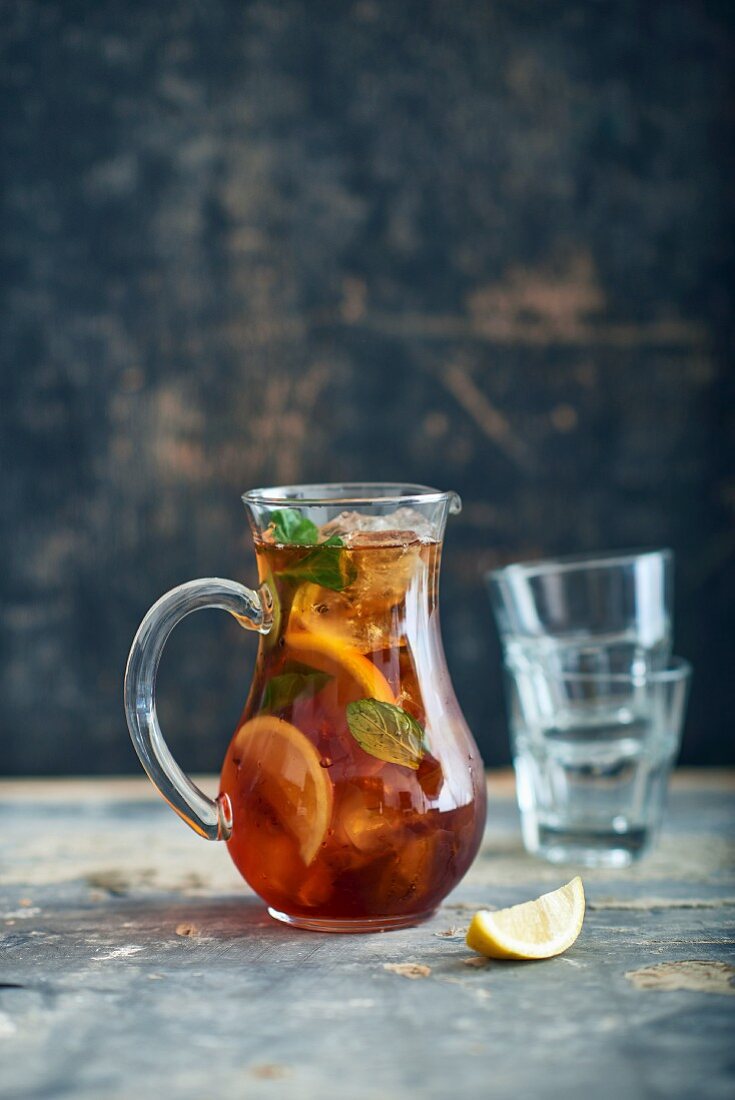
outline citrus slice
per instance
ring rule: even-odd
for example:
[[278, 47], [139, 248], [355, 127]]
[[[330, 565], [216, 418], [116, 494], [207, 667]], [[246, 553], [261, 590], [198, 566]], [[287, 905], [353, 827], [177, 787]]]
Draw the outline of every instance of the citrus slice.
[[300, 584], [291, 604], [290, 628], [300, 631], [326, 633], [367, 654], [377, 650], [390, 648], [400, 644], [401, 616], [394, 613], [395, 607], [405, 593], [405, 586], [397, 595], [389, 589], [395, 577], [378, 573], [377, 578], [372, 578], [367, 569], [362, 569], [357, 583], [344, 591], [333, 591], [311, 583]]
[[289, 629], [300, 632], [327, 634], [364, 653], [388, 646], [391, 640], [390, 632], [382, 629], [383, 624], [377, 621], [375, 616], [359, 613], [350, 597], [341, 592], [332, 591], [311, 583], [305, 583], [299, 586], [292, 602]]
[[465, 941], [470, 948], [488, 957], [502, 959], [543, 959], [562, 953], [576, 941], [581, 930], [585, 911], [585, 896], [581, 879], [578, 875], [562, 888], [531, 901], [498, 911], [480, 910], [473, 916]]
[[380, 669], [358, 650], [335, 635], [313, 631], [301, 631], [289, 629], [285, 635], [286, 644], [296, 660], [331, 675], [346, 675], [357, 684], [364, 696], [383, 702], [395, 704], [395, 696], [388, 682]]
[[262, 715], [249, 720], [237, 732], [233, 745], [240, 762], [240, 774], [252, 774], [261, 797], [270, 807], [285, 829], [296, 838], [303, 863], [308, 866], [314, 859], [324, 839], [331, 820], [333, 799], [332, 785], [315, 747], [296, 726], [277, 717]]

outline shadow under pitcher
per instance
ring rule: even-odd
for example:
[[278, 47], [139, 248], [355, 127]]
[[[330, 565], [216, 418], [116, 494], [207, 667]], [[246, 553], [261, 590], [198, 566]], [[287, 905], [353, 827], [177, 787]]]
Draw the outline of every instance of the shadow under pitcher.
[[[478, 851], [485, 823], [485, 783], [481, 758], [457, 702], [446, 665], [439, 628], [438, 581], [442, 542], [447, 517], [461, 508], [458, 496], [415, 484], [300, 485], [254, 490], [244, 495], [255, 547], [260, 585], [256, 592], [234, 581], [213, 578], [191, 581], [168, 592], [147, 613], [132, 644], [125, 679], [125, 706], [131, 737], [146, 772], [166, 801], [201, 837], [225, 841], [238, 870], [278, 920], [318, 931], [363, 932], [405, 927], [427, 918], [464, 875]], [[218, 799], [208, 799], [179, 768], [165, 744], [156, 715], [156, 670], [169, 631], [188, 613], [204, 607], [222, 607], [260, 637], [256, 668], [249, 695], [223, 765]]]

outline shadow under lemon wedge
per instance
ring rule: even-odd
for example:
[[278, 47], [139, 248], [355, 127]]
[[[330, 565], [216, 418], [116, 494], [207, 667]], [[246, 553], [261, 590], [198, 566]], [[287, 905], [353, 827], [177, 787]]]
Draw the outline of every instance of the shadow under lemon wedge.
[[535, 900], [497, 911], [480, 910], [474, 916], [467, 932], [466, 943], [471, 949], [487, 957], [498, 959], [533, 960], [549, 958], [561, 954], [575, 942], [581, 932], [585, 911], [585, 896], [581, 878], [577, 876], [564, 886]]

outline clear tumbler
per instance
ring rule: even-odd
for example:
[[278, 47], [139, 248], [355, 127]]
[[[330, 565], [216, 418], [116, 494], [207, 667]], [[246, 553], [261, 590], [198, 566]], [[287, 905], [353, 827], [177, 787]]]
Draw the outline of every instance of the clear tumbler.
[[513, 564], [488, 574], [486, 579], [503, 646], [506, 665], [522, 669], [539, 663], [553, 672], [610, 673], [664, 668], [671, 654], [672, 630], [673, 553], [668, 549], [589, 556]]
[[691, 669], [687, 662], [674, 657], [667, 668], [653, 671], [631, 669], [626, 673], [556, 673], [538, 666], [521, 669], [506, 668], [511, 738], [524, 843], [528, 851], [556, 862], [569, 861], [591, 866], [624, 866], [650, 849], [661, 827], [669, 775], [679, 749]]

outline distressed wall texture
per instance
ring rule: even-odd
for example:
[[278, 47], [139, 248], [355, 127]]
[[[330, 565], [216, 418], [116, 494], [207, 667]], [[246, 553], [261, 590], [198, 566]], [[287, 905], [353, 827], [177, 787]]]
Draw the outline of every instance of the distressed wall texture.
[[[732, 759], [735, 604], [735, 414], [728, 358], [731, 336], [733, 127], [731, 111], [735, 29], [732, 5], [681, 0], [511, 2], [503, 0], [181, 2], [9, 0], [0, 25], [4, 175], [0, 411], [0, 601], [0, 768], [9, 773], [136, 771], [120, 705], [127, 646], [144, 611], [164, 589], [198, 574], [254, 579], [239, 493], [249, 486], [297, 480], [408, 479], [459, 489], [466, 506], [448, 532], [443, 593], [445, 643], [458, 694], [490, 765], [508, 760], [497, 643], [480, 578], [484, 569], [519, 557], [644, 544], [670, 544], [677, 552], [677, 650], [695, 661], [696, 675], [683, 759], [707, 764]], [[255, 644], [222, 615], [209, 611], [182, 624], [163, 660], [160, 705], [172, 746], [190, 768], [216, 768], [245, 695]]]

